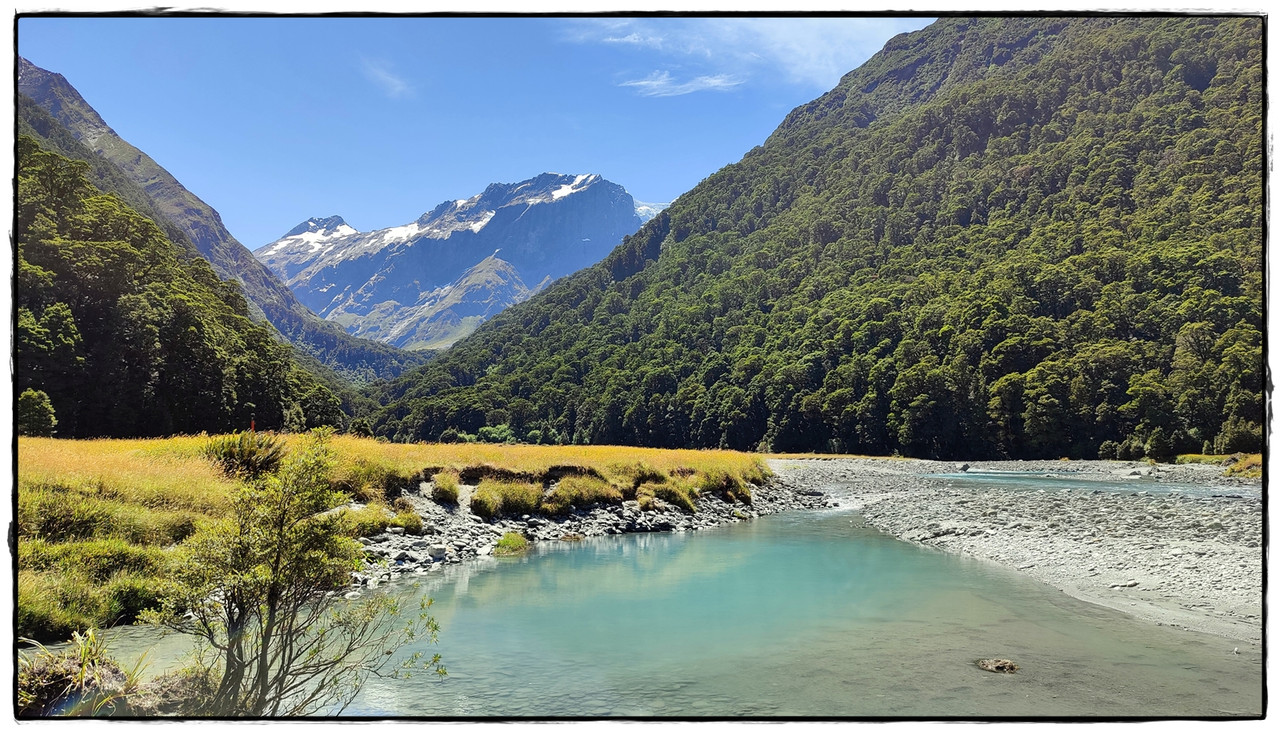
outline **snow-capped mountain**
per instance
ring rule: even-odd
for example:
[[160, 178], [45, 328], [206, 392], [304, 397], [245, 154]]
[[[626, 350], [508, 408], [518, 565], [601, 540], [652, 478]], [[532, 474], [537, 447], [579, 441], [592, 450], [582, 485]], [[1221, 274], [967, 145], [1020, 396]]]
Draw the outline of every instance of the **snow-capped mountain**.
[[635, 205], [636, 212], [643, 223], [649, 221], [670, 205], [670, 203], [647, 203], [636, 200]]
[[505, 307], [525, 299], [551, 281], [597, 262], [643, 223], [636, 203], [622, 187], [595, 175], [544, 174], [515, 184], [495, 183], [471, 198], [445, 201], [409, 224], [362, 233], [337, 216], [307, 219], [278, 240], [255, 250], [255, 257], [286, 281], [299, 300], [322, 316], [346, 327], [349, 332], [408, 348], [444, 347]]

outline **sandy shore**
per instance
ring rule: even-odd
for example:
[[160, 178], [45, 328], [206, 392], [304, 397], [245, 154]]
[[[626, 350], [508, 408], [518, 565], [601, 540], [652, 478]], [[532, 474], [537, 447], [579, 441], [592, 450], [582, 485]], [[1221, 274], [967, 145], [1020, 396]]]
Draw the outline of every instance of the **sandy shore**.
[[820, 488], [843, 506], [857, 508], [868, 524], [902, 539], [948, 551], [994, 561], [1053, 585], [1073, 597], [1114, 608], [1153, 623], [1228, 637], [1257, 645], [1262, 638], [1262, 502], [1260, 479], [1222, 478], [1220, 467], [1161, 465], [1155, 474], [1136, 476], [1147, 465], [1117, 462], [973, 462], [968, 474], [981, 471], [1049, 472], [1062, 477], [1055, 485], [1080, 477], [1112, 483], [1103, 489], [1011, 489], [996, 482], [949, 482], [924, 475], [959, 472], [963, 463], [920, 460], [850, 458], [823, 460], [770, 460], [780, 483], [800, 491]]

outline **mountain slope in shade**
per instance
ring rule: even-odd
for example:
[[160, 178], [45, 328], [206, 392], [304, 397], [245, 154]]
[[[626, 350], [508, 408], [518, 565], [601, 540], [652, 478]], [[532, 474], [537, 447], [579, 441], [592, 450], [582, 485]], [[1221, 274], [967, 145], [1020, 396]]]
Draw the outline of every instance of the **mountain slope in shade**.
[[220, 277], [239, 281], [255, 315], [265, 318], [289, 341], [338, 372], [356, 381], [393, 376], [407, 367], [424, 362], [421, 355], [400, 351], [384, 344], [359, 340], [307, 310], [278, 278], [253, 258], [252, 254], [225, 229], [218, 213], [181, 185], [171, 174], [140, 150], [119, 137], [63, 77], [18, 58], [18, 87], [21, 105], [26, 100], [39, 107], [95, 155], [115, 166], [121, 174], [144, 192], [163, 229], [176, 229], [212, 266]]
[[[494, 254], [475, 265], [452, 283], [421, 294], [416, 302], [381, 317], [376, 313], [351, 320], [354, 333], [362, 337], [385, 340], [406, 348], [443, 349], [474, 331], [480, 324], [508, 307], [523, 301], [533, 294], [512, 266]], [[334, 320], [343, 323], [343, 316], [339, 315]]]
[[377, 432], [396, 439], [434, 438], [447, 428], [473, 432], [505, 413], [518, 436], [533, 430], [582, 443], [861, 453], [963, 459], [983, 457], [1170, 457], [1170, 453], [1259, 451], [1263, 445], [1266, 383], [1262, 356], [1265, 183], [1263, 25], [1261, 17], [945, 18], [918, 32], [899, 36], [827, 94], [792, 111], [763, 144], [685, 193], [602, 261], [496, 316], [429, 365], [381, 389]]
[[253, 254], [287, 282], [301, 301], [326, 318], [344, 325], [352, 333], [409, 348], [434, 348], [452, 342], [506, 306], [523, 300], [552, 280], [595, 263], [642, 223], [633, 198], [621, 187], [596, 175], [565, 175], [548, 173], [514, 184], [495, 183], [471, 198], [444, 202], [409, 224], [365, 233], [357, 232], [338, 216], [308, 219], [278, 240], [257, 249]]

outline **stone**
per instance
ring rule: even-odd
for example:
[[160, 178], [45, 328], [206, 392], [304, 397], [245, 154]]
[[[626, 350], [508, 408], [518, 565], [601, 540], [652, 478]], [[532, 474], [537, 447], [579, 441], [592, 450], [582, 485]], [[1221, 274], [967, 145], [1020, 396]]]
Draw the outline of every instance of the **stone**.
[[976, 665], [980, 668], [987, 671], [995, 673], [1012, 674], [1018, 672], [1019, 666], [1011, 660], [995, 658], [996, 659], [980, 659], [976, 661]]

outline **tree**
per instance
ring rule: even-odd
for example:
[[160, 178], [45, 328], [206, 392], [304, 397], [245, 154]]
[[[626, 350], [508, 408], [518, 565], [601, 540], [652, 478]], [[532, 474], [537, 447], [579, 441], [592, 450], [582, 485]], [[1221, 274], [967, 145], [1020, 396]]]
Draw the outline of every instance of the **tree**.
[[[278, 471], [242, 484], [233, 497], [229, 517], [201, 528], [183, 546], [165, 606], [148, 617], [154, 622], [196, 638], [198, 670], [217, 688], [208, 698], [192, 699], [191, 715], [246, 716], [288, 716], [341, 712], [354, 698], [370, 674], [381, 674], [397, 649], [418, 638], [434, 643], [439, 626], [426, 612], [431, 602], [424, 599], [417, 612], [403, 613], [397, 601], [384, 593], [353, 601], [328, 593], [349, 583], [350, 572], [361, 565], [360, 545], [350, 538], [343, 512], [331, 510], [346, 501], [329, 483], [334, 457], [327, 443], [330, 430], [311, 431], [300, 448], [283, 461]], [[444, 675], [438, 654], [423, 663], [418, 652], [391, 673], [395, 676], [415, 665]]]
[[17, 430], [19, 435], [47, 437], [53, 436], [57, 422], [54, 409], [47, 394], [43, 391], [27, 389], [20, 394], [16, 410]]

